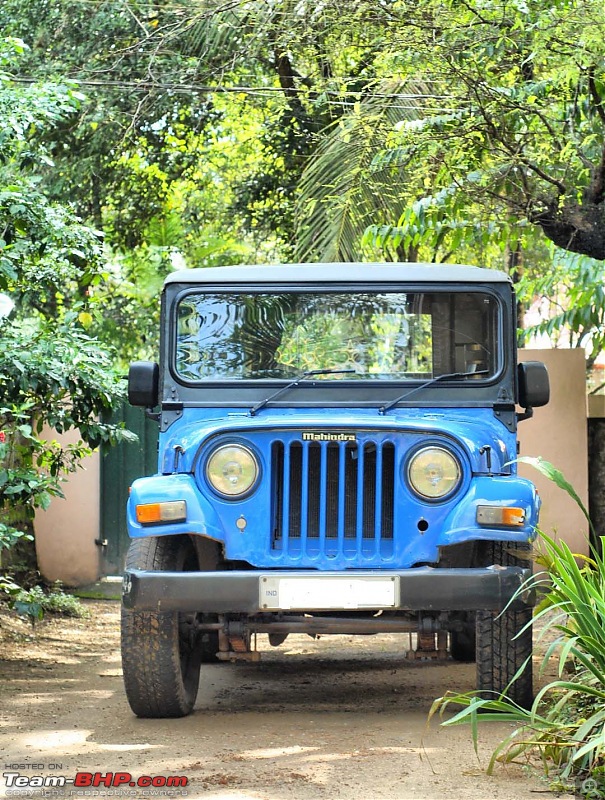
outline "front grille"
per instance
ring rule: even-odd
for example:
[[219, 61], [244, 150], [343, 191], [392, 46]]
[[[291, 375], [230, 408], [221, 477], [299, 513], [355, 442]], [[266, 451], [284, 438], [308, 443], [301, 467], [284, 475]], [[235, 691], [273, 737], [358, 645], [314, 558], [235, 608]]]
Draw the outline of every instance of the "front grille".
[[273, 547], [288, 552], [299, 549], [303, 552], [311, 550], [326, 554], [356, 550], [380, 552], [382, 543], [392, 542], [395, 495], [395, 447], [392, 443], [371, 441], [295, 441], [284, 439], [284, 441], [274, 441], [272, 447], [272, 471], [275, 501], [273, 533]]

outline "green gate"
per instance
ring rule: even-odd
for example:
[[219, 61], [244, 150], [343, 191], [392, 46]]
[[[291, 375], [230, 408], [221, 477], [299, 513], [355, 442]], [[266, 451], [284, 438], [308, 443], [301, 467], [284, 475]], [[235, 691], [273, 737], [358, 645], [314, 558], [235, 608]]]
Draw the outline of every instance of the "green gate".
[[123, 571], [124, 561], [129, 543], [126, 525], [126, 504], [130, 485], [136, 478], [157, 473], [158, 423], [147, 418], [143, 409], [133, 407], [126, 403], [112, 416], [112, 421], [118, 423], [123, 422], [127, 428], [137, 434], [139, 442], [123, 442], [109, 450], [101, 461], [101, 535], [99, 544], [103, 546], [103, 575], [119, 575]]

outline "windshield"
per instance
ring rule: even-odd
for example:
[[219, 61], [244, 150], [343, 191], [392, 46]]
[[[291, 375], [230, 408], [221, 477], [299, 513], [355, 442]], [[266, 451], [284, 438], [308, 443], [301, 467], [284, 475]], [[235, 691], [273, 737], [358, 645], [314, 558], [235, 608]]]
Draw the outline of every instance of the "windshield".
[[233, 380], [288, 379], [310, 370], [354, 370], [353, 374], [317, 376], [329, 380], [417, 381], [448, 373], [481, 373], [479, 379], [487, 379], [497, 371], [497, 300], [487, 293], [474, 291], [446, 292], [307, 292], [255, 293], [194, 291], [181, 296], [176, 311], [177, 328], [175, 362], [176, 372], [180, 378], [189, 382]]

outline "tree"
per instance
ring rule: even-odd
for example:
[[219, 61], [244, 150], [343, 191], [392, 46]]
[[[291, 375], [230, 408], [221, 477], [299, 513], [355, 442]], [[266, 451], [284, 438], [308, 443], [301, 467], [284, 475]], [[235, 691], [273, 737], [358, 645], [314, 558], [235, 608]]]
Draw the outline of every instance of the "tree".
[[[49, 161], [48, 153], [39, 143], [36, 136], [77, 111], [82, 97], [67, 83], [15, 88], [5, 70], [24, 50], [24, 44], [15, 40], [0, 41], [0, 207], [0, 290], [5, 298], [5, 309], [0, 322], [0, 550], [13, 545], [38, 506], [46, 507], [52, 495], [61, 494], [61, 481], [67, 472], [74, 470], [91, 448], [129, 435], [103, 420], [122, 393], [119, 378], [112, 368], [110, 353], [85, 332], [92, 319], [87, 289], [102, 281], [103, 261], [98, 234], [82, 225], [70, 210], [50, 202], [39, 189], [38, 168]], [[80, 431], [81, 440], [66, 448], [41, 436], [45, 424], [60, 432], [74, 427]], [[14, 303], [15, 314], [7, 317]]]
[[[478, 208], [490, 211], [487, 216], [499, 221], [495, 233], [502, 238], [502, 226], [514, 245], [515, 227], [525, 222], [541, 230], [546, 237], [562, 249], [600, 259], [605, 258], [605, 73], [602, 57], [605, 16], [600, 2], [565, 0], [552, 3], [508, 1], [479, 5], [451, 0], [423, 0], [393, 5], [399, 43], [390, 59], [390, 68], [406, 74], [421, 74], [439, 98], [440, 112], [399, 125], [396, 146], [385, 150], [378, 166], [399, 170], [434, 223], [423, 230], [432, 238], [443, 218], [465, 226]], [[394, 236], [404, 235], [412, 222], [404, 214], [395, 227]], [[456, 237], [453, 223], [451, 233], [438, 229], [438, 234]]]
[[302, 261], [360, 261], [365, 254], [363, 243], [364, 232], [370, 223], [376, 225], [380, 218], [384, 224], [403, 213], [406, 201], [405, 194], [390, 172], [372, 170], [373, 157], [385, 146], [392, 131], [401, 120], [416, 118], [420, 104], [403, 104], [399, 96], [405, 88], [384, 83], [380, 98], [369, 94], [323, 134], [299, 181], [297, 202], [296, 255]]
[[80, 214], [106, 232], [112, 244], [126, 250], [144, 243], [146, 226], [163, 215], [167, 203], [174, 207], [175, 192], [180, 195], [184, 220], [202, 216], [196, 204], [201, 192], [183, 194], [180, 189], [194, 179], [203, 187], [216, 177], [215, 156], [228, 141], [230, 164], [221, 164], [221, 176], [230, 175], [230, 201], [221, 223], [244, 233], [254, 242], [276, 238], [285, 257], [292, 253], [294, 211], [298, 181], [323, 129], [341, 117], [376, 81], [384, 43], [383, 29], [390, 15], [373, 0], [321, 4], [283, 0], [274, 3], [222, 2], [186, 5], [108, 2], [94, 7], [80, 0], [66, 0], [41, 7], [32, 0], [6, 0], [0, 13], [4, 29], [35, 44], [17, 76], [23, 80], [55, 72], [75, 78], [91, 97], [78, 118], [67, 122], [56, 133], [52, 150], [57, 168], [47, 179], [52, 196], [70, 196]]

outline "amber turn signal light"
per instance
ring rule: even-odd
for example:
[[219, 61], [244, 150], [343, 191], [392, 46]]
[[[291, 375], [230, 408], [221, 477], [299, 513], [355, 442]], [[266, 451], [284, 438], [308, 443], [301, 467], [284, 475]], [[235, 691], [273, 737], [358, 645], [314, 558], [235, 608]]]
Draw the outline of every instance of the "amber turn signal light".
[[141, 504], [136, 506], [136, 517], [139, 524], [149, 524], [166, 523], [184, 521], [186, 518], [186, 501], [171, 501], [148, 504]]
[[479, 525], [492, 526], [519, 527], [525, 525], [525, 513], [524, 509], [516, 507], [508, 507], [481, 505], [477, 507], [476, 520]]

